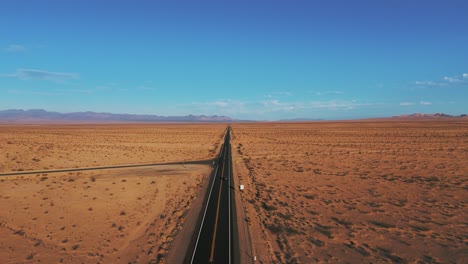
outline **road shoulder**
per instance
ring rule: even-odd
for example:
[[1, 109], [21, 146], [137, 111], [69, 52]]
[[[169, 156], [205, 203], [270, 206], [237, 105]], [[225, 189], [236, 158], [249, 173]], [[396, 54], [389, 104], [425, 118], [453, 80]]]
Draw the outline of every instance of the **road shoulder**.
[[184, 263], [186, 257], [190, 247], [192, 243], [193, 237], [195, 230], [199, 225], [198, 223], [200, 219], [199, 219], [205, 204], [206, 197], [208, 192], [208, 187], [212, 181], [212, 177], [215, 177], [213, 169], [212, 172], [204, 178], [203, 184], [201, 188], [198, 193], [200, 194], [193, 200], [193, 204], [188, 211], [185, 216], [185, 220], [182, 228], [176, 236], [167, 256], [166, 263]]
[[240, 188], [240, 180], [238, 176], [235, 156], [235, 148], [231, 148], [232, 163], [232, 175], [234, 183], [234, 197], [236, 206], [237, 226], [238, 233], [239, 253], [240, 254], [239, 259], [236, 259], [235, 263], [253, 263], [253, 250], [251, 242], [251, 238], [248, 223], [246, 220], [245, 210], [241, 192], [239, 188]]

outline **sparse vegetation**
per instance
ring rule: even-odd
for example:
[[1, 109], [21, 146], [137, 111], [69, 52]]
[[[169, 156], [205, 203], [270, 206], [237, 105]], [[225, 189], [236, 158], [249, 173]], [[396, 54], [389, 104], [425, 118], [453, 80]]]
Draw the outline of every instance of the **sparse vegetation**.
[[265, 262], [290, 263], [296, 261], [302, 263], [338, 263], [347, 260], [358, 263], [374, 262], [415, 263], [431, 263], [420, 256], [428, 248], [433, 249], [429, 260], [440, 261], [448, 256], [444, 252], [451, 252], [450, 259], [455, 263], [461, 256], [454, 248], [462, 247], [464, 243], [462, 236], [452, 236], [448, 223], [462, 225], [464, 221], [461, 211], [463, 207], [460, 199], [468, 189], [465, 185], [468, 163], [462, 161], [465, 154], [458, 146], [463, 145], [460, 135], [468, 134], [468, 123], [435, 122], [407, 123], [388, 122], [330, 123], [274, 124], [234, 124], [233, 153], [239, 176], [247, 187], [243, 193], [252, 236], [258, 252], [269, 257], [261, 260]]

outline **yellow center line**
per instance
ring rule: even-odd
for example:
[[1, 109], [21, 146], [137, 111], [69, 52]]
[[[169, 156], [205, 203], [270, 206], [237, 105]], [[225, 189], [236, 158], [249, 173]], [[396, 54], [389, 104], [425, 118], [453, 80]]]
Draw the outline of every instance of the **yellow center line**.
[[[220, 200], [223, 183], [223, 180], [221, 180], [218, 197], [217, 209], [216, 213], [214, 230], [213, 235], [212, 242], [210, 259], [209, 262], [213, 262], [214, 258], [214, 253], [216, 237], [218, 220], [219, 214], [220, 204]], [[222, 168], [221, 173], [221, 179], [223, 178], [224, 172], [224, 167], [226, 156], [224, 156]]]

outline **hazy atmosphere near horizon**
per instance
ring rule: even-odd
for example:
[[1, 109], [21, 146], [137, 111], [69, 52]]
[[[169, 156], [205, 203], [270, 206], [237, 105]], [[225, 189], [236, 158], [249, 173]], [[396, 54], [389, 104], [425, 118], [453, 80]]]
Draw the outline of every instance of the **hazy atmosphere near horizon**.
[[346, 119], [390, 116], [420, 112], [459, 115], [468, 113], [468, 1], [252, 1], [7, 1], [0, 3], [0, 109], [43, 109], [61, 112], [89, 111], [119, 113], [163, 115], [223, 115], [238, 119], [271, 120], [302, 118], [321, 119]]

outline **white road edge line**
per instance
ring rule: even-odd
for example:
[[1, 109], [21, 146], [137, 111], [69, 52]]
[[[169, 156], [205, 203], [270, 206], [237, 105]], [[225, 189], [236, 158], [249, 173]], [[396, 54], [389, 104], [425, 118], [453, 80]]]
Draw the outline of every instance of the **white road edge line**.
[[[231, 163], [229, 157], [229, 153], [226, 153], [228, 158], [228, 175], [229, 179], [228, 186], [228, 208], [229, 206], [228, 215], [228, 220], [229, 226], [228, 224], [229, 232], [229, 264], [231, 263], [231, 203], [230, 199], [231, 199], [230, 195], [231, 191], [231, 187], [230, 185], [232, 181], [231, 176], [232, 178], [231, 171]], [[230, 151], [230, 141], [227, 150]]]
[[[218, 162], [217, 166], [213, 179], [206, 205], [203, 216], [202, 220], [197, 237], [196, 243], [194, 249], [190, 263], [192, 264], [194, 260], [195, 255], [197, 248], [199, 240], [203, 226], [205, 218], [209, 203], [212, 192], [213, 187], [217, 176], [217, 172], [219, 167], [219, 163]], [[224, 142], [220, 153], [221, 155], [224, 148]], [[219, 155], [218, 158], [220, 157]]]

